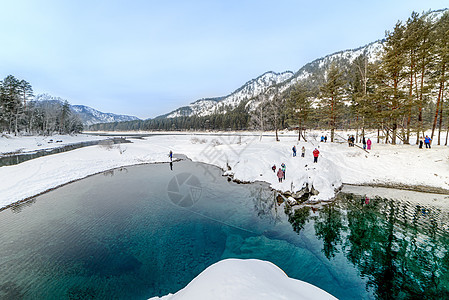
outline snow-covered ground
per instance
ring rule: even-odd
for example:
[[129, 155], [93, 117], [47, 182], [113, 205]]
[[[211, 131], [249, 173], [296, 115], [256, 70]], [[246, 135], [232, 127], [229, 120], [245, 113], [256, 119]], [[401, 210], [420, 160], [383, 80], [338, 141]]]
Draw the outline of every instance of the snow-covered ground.
[[[91, 146], [63, 153], [46, 156], [15, 165], [0, 167], [0, 207], [28, 198], [63, 184], [100, 172], [119, 167], [145, 163], [169, 162], [168, 153], [171, 149], [176, 154], [184, 154], [192, 160], [217, 165], [237, 179], [248, 182], [263, 181], [270, 183], [273, 188], [282, 191], [297, 191], [306, 185], [319, 191], [318, 195], [312, 196], [313, 200], [328, 200], [333, 198], [337, 189], [344, 183], [355, 184], [381, 184], [390, 185], [399, 184], [411, 186], [426, 186], [449, 190], [449, 146], [434, 146], [430, 149], [419, 149], [414, 145], [397, 145], [373, 144], [373, 150], [368, 153], [356, 147], [349, 148], [346, 143], [321, 143], [311, 138], [308, 142], [296, 142], [296, 135], [281, 135], [281, 142], [275, 142], [273, 136], [263, 137], [261, 142], [258, 136], [246, 135], [242, 136], [232, 135], [183, 134], [181, 135], [154, 135], [141, 140], [134, 139], [132, 144], [122, 144], [110, 146]], [[30, 142], [32, 138], [10, 138], [0, 137], [0, 153], [14, 151], [18, 149], [25, 151], [39, 149], [37, 144]], [[282, 162], [286, 164], [286, 180], [280, 184], [271, 168], [274, 164], [279, 168]], [[321, 152], [317, 164], [313, 163], [312, 151], [316, 148]], [[299, 153], [302, 146], [306, 147], [306, 154], [303, 159]], [[291, 148], [295, 145], [299, 154], [293, 158]], [[53, 137], [53, 140], [65, 140], [69, 137]], [[29, 139], [25, 143], [22, 139]]]
[[106, 138], [104, 137], [83, 134], [71, 135], [64, 135], [42, 136], [24, 136], [16, 137], [12, 135], [0, 134], [0, 155], [7, 153], [27, 152], [29, 151], [42, 150], [55, 148], [71, 144], [74, 144], [82, 142], [99, 140], [103, 140]]
[[174, 294], [170, 294], [166, 296], [150, 298], [150, 300], [172, 300], [183, 299], [208, 300], [212, 299], [217, 300], [239, 299], [252, 300], [297, 299], [308, 299], [312, 300], [319, 299], [337, 299], [324, 291], [312, 285], [302, 281], [290, 278], [279, 268], [275, 265], [269, 262], [253, 259], [244, 260], [238, 259], [225, 259], [209, 267], [200, 274], [194, 279], [183, 289]]

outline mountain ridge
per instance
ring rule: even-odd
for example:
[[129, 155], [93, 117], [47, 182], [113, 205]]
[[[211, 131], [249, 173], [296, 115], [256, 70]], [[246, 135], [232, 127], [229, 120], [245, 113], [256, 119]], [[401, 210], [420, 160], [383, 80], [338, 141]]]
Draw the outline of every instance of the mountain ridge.
[[[79, 116], [83, 125], [87, 126], [100, 123], [104, 123], [121, 122], [126, 121], [141, 120], [135, 116], [123, 115], [124, 114], [105, 113], [88, 106], [84, 105], [75, 105], [69, 104], [70, 110], [74, 113]], [[52, 96], [46, 93], [36, 95], [33, 101], [42, 103], [47, 102], [59, 103], [62, 106], [66, 100], [62, 98]]]

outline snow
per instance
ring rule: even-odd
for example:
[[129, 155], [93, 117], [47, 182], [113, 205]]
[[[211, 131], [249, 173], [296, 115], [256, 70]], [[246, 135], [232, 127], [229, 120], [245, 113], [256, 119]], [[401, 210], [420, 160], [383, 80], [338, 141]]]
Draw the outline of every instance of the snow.
[[[399, 184], [411, 186], [428, 186], [449, 190], [449, 148], [444, 146], [434, 146], [430, 149], [419, 149], [414, 145], [388, 145], [373, 143], [373, 150], [368, 153], [356, 147], [349, 148], [346, 143], [321, 143], [309, 136], [309, 142], [297, 142], [296, 133], [280, 132], [280, 142], [275, 142], [273, 136], [266, 136], [260, 141], [258, 135], [244, 134], [190, 134], [154, 135], [141, 140], [133, 139], [133, 143], [114, 145], [109, 147], [97, 145], [58, 154], [50, 155], [27, 161], [18, 165], [0, 167], [0, 207], [31, 197], [63, 184], [114, 168], [145, 163], [168, 162], [168, 153], [171, 149], [175, 154], [183, 154], [194, 161], [202, 162], [218, 166], [224, 170], [225, 174], [244, 182], [264, 181], [269, 183], [272, 188], [281, 191], [300, 191], [304, 186], [312, 187], [320, 193], [311, 197], [311, 201], [327, 201], [332, 199], [343, 183], [352, 184], [390, 185]], [[21, 149], [27, 151], [49, 146], [42, 142], [42, 137], [32, 137], [10, 138], [0, 137], [0, 153], [11, 152]], [[98, 139], [105, 137], [87, 136], [54, 136], [53, 140], [61, 139], [65, 142]], [[282, 162], [286, 164], [286, 179], [281, 184], [271, 169], [274, 164], [279, 168]], [[319, 148], [320, 156], [317, 164], [313, 163], [312, 150]], [[291, 148], [296, 145], [298, 156], [293, 158]], [[300, 156], [302, 145], [306, 148], [305, 159]]]
[[64, 135], [42, 136], [21, 136], [7, 135], [5, 134], [0, 137], [0, 157], [6, 153], [21, 152], [29, 152], [39, 150], [44, 150], [51, 149], [71, 144], [75, 144], [83, 142], [100, 140], [104, 140], [105, 137], [81, 134], [73, 135]]
[[279, 268], [275, 265], [269, 262], [253, 259], [244, 260], [240, 259], [225, 259], [209, 267], [200, 274], [194, 279], [183, 289], [174, 294], [170, 294], [161, 298], [157, 297], [151, 298], [151, 300], [171, 300], [184, 299], [207, 300], [212, 299], [216, 300], [225, 299], [266, 300], [283, 299], [336, 299], [336, 298], [322, 290], [312, 285], [302, 281], [290, 278]]

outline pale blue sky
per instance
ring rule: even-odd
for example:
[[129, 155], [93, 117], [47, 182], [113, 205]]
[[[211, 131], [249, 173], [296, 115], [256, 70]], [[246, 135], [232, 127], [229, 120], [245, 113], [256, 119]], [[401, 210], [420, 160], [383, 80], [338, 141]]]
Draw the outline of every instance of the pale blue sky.
[[201, 98], [227, 95], [249, 80], [269, 71], [282, 72], [286, 70], [296, 71], [311, 60], [342, 50], [356, 48], [384, 37], [386, 30], [391, 30], [398, 20], [406, 20], [412, 13], [449, 7], [448, 1], [420, 0], [345, 1], [259, 0], [198, 1], [90, 0], [34, 0], [0, 0], [0, 78], [10, 74], [30, 82], [36, 93], [46, 93], [66, 99], [72, 104], [84, 104], [105, 112], [134, 115], [143, 118], [155, 117]]

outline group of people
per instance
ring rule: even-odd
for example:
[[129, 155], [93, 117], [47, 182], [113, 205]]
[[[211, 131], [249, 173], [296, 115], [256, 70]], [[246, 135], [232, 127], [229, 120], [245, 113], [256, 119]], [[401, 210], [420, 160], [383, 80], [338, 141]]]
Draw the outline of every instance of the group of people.
[[372, 140], [371, 142], [370, 138], [367, 139], [367, 141], [363, 135], [362, 142], [364, 151], [365, 150], [371, 150]]
[[[281, 166], [277, 172], [277, 176], [280, 183], [281, 182], [284, 180], [285, 180], [286, 165], [283, 163], [282, 162]], [[273, 165], [272, 168], [273, 172], [275, 172], [276, 174], [276, 169], [277, 169], [276, 165]]]
[[327, 135], [325, 136], [321, 136], [321, 142], [327, 142]]
[[[424, 139], [424, 143], [426, 147], [430, 149], [431, 147], [431, 143], [432, 139], [426, 135]], [[421, 138], [419, 142], [419, 147], [420, 149], [423, 148], [423, 139]]]
[[[369, 139], [371, 138], [365, 139], [365, 136], [362, 137], [362, 141], [363, 149], [366, 150], [371, 150], [372, 141]], [[348, 137], [348, 143], [349, 147], [354, 147], [355, 145], [355, 140], [354, 135], [352, 135]]]
[[[292, 150], [293, 154], [293, 157], [296, 157], [297, 151], [296, 146], [293, 146]], [[301, 150], [301, 157], [305, 157], [305, 147], [303, 146]]]
[[[317, 163], [318, 157], [320, 152], [319, 151], [316, 147], [313, 152], [312, 151], [314, 158], [314, 163]], [[296, 157], [297, 149], [296, 151], [296, 146], [293, 146], [292, 150], [293, 154], [293, 157]], [[301, 153], [301, 157], [305, 157], [305, 148], [306, 147], [302, 146]]]

